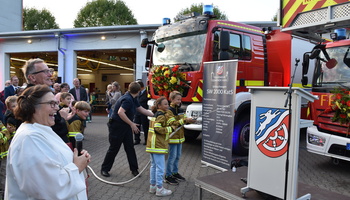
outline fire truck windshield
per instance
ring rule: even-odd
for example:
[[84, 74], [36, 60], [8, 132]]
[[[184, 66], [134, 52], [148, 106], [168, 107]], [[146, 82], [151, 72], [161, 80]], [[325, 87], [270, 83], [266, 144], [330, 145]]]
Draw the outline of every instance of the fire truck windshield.
[[340, 47], [335, 47], [326, 49], [331, 59], [335, 59], [338, 63], [333, 68], [329, 66], [327, 66], [326, 58], [321, 54], [321, 59], [323, 59], [323, 61], [321, 61], [320, 68], [316, 69], [316, 73], [315, 74], [317, 78], [315, 79], [316, 83], [315, 85], [321, 87], [338, 87], [338, 86], [350, 88], [350, 69], [344, 62], [344, 56], [349, 48], [349, 46], [344, 46]]
[[188, 63], [191, 67], [191, 71], [195, 71], [199, 70], [200, 64], [202, 60], [204, 51], [206, 38], [206, 34], [199, 34], [195, 35], [191, 34], [193, 35], [182, 37], [176, 37], [176, 38], [163, 41], [162, 42], [165, 46], [164, 51], [158, 52], [156, 46], [153, 55], [153, 65], [174, 65]]

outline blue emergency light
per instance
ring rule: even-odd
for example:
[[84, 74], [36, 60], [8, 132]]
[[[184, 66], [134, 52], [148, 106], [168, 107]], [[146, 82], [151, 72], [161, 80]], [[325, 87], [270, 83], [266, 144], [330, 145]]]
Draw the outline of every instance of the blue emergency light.
[[162, 23], [163, 25], [167, 25], [170, 24], [170, 18], [163, 18], [163, 22]]
[[214, 15], [213, 6], [214, 5], [204, 5], [203, 8], [203, 15]]
[[346, 39], [346, 29], [345, 28], [341, 28], [339, 29], [335, 29], [335, 33], [337, 34], [337, 40], [341, 40]]

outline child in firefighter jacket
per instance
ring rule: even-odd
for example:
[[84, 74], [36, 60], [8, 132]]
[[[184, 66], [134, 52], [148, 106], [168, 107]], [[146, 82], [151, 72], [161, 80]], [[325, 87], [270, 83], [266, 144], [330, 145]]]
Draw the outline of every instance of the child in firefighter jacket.
[[150, 175], [150, 187], [149, 192], [154, 194], [154, 193], [158, 196], [167, 196], [172, 194], [172, 191], [164, 188], [163, 185], [163, 180], [165, 165], [165, 156], [168, 152], [168, 145], [169, 135], [173, 132], [172, 127], [167, 125], [167, 119], [165, 114], [169, 107], [167, 99], [165, 97], [161, 97], [156, 100], [155, 104], [152, 108], [152, 112], [155, 113], [153, 118], [151, 119], [149, 129], [146, 148], [146, 152], [150, 153], [151, 160]]
[[[173, 136], [169, 138], [169, 151], [167, 163], [166, 168], [165, 181], [169, 184], [173, 185], [177, 185], [179, 181], [185, 181], [184, 177], [178, 173], [178, 166], [182, 151], [182, 144], [185, 140], [184, 133], [184, 128], [182, 127], [177, 131], [175, 132]], [[184, 110], [180, 108], [181, 106], [181, 101], [182, 97], [181, 93], [177, 91], [170, 92], [169, 98], [171, 102], [169, 109], [166, 113], [166, 116], [168, 120], [167, 124], [171, 126], [175, 129], [187, 123], [193, 123], [196, 121], [191, 118], [187, 118], [185, 114], [184, 115]]]
[[75, 137], [77, 134], [78, 133], [83, 133], [84, 129], [84, 125], [83, 123], [86, 119], [90, 112], [91, 109], [90, 104], [84, 101], [79, 101], [74, 104], [75, 111], [75, 115], [72, 118], [67, 121], [68, 123], [68, 137], [70, 142], [71, 142], [73, 149], [75, 148]]
[[0, 199], [2, 199], [4, 194], [3, 193], [3, 192], [5, 188], [6, 167], [6, 159], [8, 151], [9, 145], [9, 141], [11, 138], [11, 134], [7, 129], [2, 123], [0, 120]]

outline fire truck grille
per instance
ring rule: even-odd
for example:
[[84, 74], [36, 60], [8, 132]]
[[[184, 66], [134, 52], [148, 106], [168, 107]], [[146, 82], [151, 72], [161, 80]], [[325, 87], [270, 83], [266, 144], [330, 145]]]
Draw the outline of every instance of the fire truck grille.
[[331, 11], [329, 7], [326, 7], [312, 11], [306, 12], [298, 15], [293, 22], [291, 26], [291, 27], [307, 25], [323, 22], [327, 22], [331, 20], [336, 20], [341, 18], [348, 17], [350, 14], [350, 3], [345, 3], [347, 4], [341, 4], [332, 6]]
[[337, 144], [333, 144], [329, 149], [328, 153], [337, 155], [346, 157], [350, 157], [350, 151], [346, 149], [346, 146]]

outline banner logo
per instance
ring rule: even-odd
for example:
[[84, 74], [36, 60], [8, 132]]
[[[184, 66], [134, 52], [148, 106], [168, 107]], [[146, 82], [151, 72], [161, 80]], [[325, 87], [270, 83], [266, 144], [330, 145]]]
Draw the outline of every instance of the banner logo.
[[264, 155], [274, 158], [282, 156], [286, 152], [288, 147], [287, 144], [288, 140], [289, 120], [290, 115], [288, 110], [286, 109], [267, 108], [261, 107], [256, 107], [255, 141], [258, 148]]
[[216, 73], [218, 75], [222, 75], [224, 71], [224, 66], [217, 66]]

